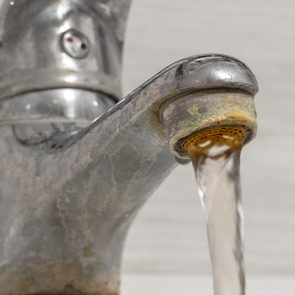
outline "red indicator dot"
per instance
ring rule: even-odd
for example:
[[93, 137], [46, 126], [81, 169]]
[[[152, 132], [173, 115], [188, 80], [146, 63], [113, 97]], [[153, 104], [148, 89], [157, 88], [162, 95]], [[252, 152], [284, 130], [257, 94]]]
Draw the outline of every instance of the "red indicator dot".
[[67, 42], [72, 43], [73, 43], [73, 38], [71, 37], [67, 37], [66, 40]]

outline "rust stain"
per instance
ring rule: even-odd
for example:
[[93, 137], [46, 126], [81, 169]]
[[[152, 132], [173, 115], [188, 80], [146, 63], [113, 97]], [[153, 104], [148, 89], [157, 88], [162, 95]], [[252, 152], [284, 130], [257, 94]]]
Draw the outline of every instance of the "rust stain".
[[83, 252], [83, 256], [88, 258], [94, 256], [93, 245], [89, 245], [85, 247], [84, 246]]
[[187, 113], [191, 116], [195, 116], [199, 114], [199, 109], [197, 105], [195, 104], [192, 105], [192, 106], [187, 109]]
[[243, 129], [239, 126], [237, 127], [231, 126], [225, 127], [227, 126], [216, 126], [213, 128], [209, 128], [205, 130], [196, 133], [186, 138], [180, 143], [180, 147], [185, 153], [191, 157], [193, 155], [209, 155], [209, 151], [215, 146], [227, 146], [228, 150], [232, 150], [237, 149], [243, 146], [245, 140], [248, 136], [248, 132], [247, 128]]

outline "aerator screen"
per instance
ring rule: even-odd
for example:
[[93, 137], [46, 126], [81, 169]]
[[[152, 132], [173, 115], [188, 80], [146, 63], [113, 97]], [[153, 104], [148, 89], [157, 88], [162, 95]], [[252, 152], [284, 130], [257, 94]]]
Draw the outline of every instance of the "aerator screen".
[[215, 126], [210, 128], [199, 131], [181, 140], [178, 144], [177, 149], [180, 150], [189, 156], [192, 152], [195, 154], [208, 154], [210, 150], [216, 147], [225, 147], [229, 150], [236, 149], [242, 147], [249, 137], [250, 131], [248, 128], [239, 126]]

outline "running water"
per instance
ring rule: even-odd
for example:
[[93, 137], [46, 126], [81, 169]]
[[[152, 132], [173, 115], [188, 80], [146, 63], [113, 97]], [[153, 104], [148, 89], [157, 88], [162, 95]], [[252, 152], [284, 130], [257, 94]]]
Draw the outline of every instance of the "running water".
[[205, 152], [200, 153], [200, 149], [193, 148], [188, 151], [193, 163], [195, 171], [198, 191], [206, 218], [207, 224], [207, 230], [213, 275], [214, 295], [245, 295], [245, 276], [243, 254], [243, 217], [241, 199], [239, 167], [241, 147], [235, 148], [226, 144], [222, 145], [215, 145], [211, 143]]

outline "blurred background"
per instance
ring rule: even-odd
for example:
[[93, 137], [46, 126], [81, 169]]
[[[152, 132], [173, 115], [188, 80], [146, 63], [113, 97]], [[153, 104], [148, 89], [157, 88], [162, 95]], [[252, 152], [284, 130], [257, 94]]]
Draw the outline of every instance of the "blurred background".
[[[293, 154], [295, 142], [295, 129], [294, 125], [295, 111], [295, 0], [250, 0], [246, 1], [228, 0], [134, 0], [130, 12], [126, 37], [124, 61], [124, 93], [127, 94], [164, 67], [178, 59], [191, 55], [205, 53], [222, 53], [234, 56], [243, 61], [254, 71], [259, 83], [260, 91], [256, 98], [259, 128], [257, 138], [243, 150], [241, 164], [242, 187], [245, 213], [245, 228], [246, 264], [247, 272], [254, 283], [250, 287], [257, 293], [279, 294], [284, 290], [285, 294], [295, 294], [295, 158]], [[132, 276], [147, 278], [153, 277], [160, 282], [184, 287], [188, 284], [176, 278], [192, 278], [195, 293], [186, 290], [186, 295], [199, 293], [203, 295], [213, 293], [205, 287], [210, 277], [210, 266], [204, 218], [196, 191], [193, 170], [190, 165], [178, 167], [162, 185], [143, 208], [132, 227], [127, 241], [123, 264], [123, 292], [136, 292], [137, 285], [129, 281]], [[285, 282], [277, 285], [277, 292], [272, 278], [280, 278]], [[175, 294], [171, 291], [167, 291], [158, 294]], [[178, 290], [174, 293], [180, 295], [184, 291]], [[143, 291], [137, 295], [149, 294]], [[124, 281], [129, 286], [124, 288]]]

